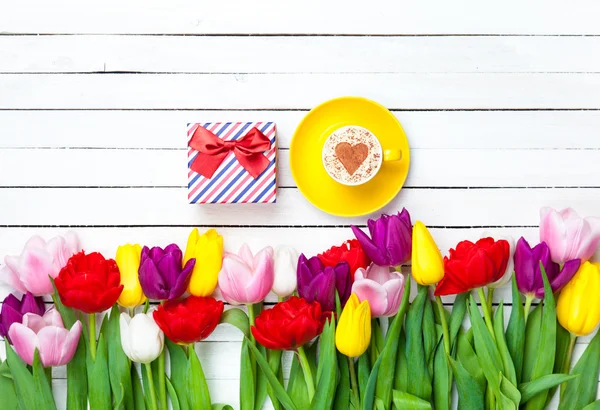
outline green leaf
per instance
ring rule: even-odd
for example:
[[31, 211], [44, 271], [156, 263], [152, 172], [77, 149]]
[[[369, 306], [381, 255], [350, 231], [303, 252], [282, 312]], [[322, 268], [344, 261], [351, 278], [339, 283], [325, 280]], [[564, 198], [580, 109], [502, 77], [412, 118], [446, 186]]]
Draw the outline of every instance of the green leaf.
[[39, 408], [36, 403], [33, 382], [33, 377], [27, 369], [25, 362], [16, 354], [5, 338], [6, 358], [15, 386], [16, 393], [22, 408], [27, 409], [34, 409]]
[[[406, 339], [405, 332], [401, 331], [398, 342], [398, 349], [397, 358], [395, 363], [394, 380], [393, 389], [400, 391], [406, 391], [408, 388], [408, 364], [406, 356]], [[382, 384], [384, 381], [382, 379]]]
[[172, 342], [167, 338], [165, 338], [166, 348], [168, 349], [170, 362], [170, 380], [179, 400], [179, 405], [181, 410], [190, 410], [188, 401], [187, 382], [187, 365], [188, 359], [185, 352], [181, 346]]
[[465, 292], [456, 296], [448, 323], [449, 330], [451, 342], [451, 347], [454, 347], [455, 342], [460, 329], [464, 320], [467, 308], [467, 303], [469, 292]]
[[272, 387], [278, 399], [284, 407], [288, 410], [295, 410], [296, 408], [294, 404], [291, 400], [289, 396], [269, 366], [268, 362], [261, 354], [257, 348], [252, 344], [248, 342], [248, 347], [251, 353], [255, 359], [258, 365], [265, 374], [269, 383]]
[[337, 359], [335, 343], [335, 317], [332, 315], [331, 319], [325, 324], [323, 332], [320, 337], [320, 343], [319, 362], [317, 372], [317, 378], [316, 393], [311, 404], [311, 410], [318, 410], [331, 409], [335, 398], [337, 367]]
[[483, 320], [480, 314], [479, 309], [476, 304], [475, 300], [472, 295], [470, 298], [470, 315], [476, 352], [481, 368], [490, 388], [496, 397], [500, 397], [500, 380], [497, 371], [503, 368], [502, 359], [494, 341]]
[[240, 406], [241, 410], [254, 410], [255, 396], [255, 378], [249, 348], [250, 341], [246, 338], [243, 339], [241, 350], [240, 375]]
[[506, 331], [506, 343], [514, 365], [517, 382], [521, 381], [523, 366], [523, 358], [525, 342], [525, 323], [523, 307], [515, 276], [513, 274], [512, 281], [512, 306], [511, 313]]
[[[544, 297], [538, 350], [536, 352], [536, 358], [533, 367], [530, 381], [534, 380], [553, 373], [554, 361], [550, 359], [555, 357], [556, 349], [556, 328], [557, 324], [556, 317], [556, 309], [554, 296], [543, 266], [540, 261], [540, 268], [544, 283]], [[526, 406], [526, 410], [540, 410], [544, 408], [549, 391], [542, 391], [527, 402]]]
[[531, 399], [535, 395], [542, 391], [548, 390], [565, 382], [574, 379], [578, 375], [558, 374], [550, 374], [552, 375], [547, 375], [530, 382], [524, 383], [519, 386], [519, 390], [521, 393], [521, 403], [525, 403]]
[[[254, 409], [262, 409], [267, 396], [267, 391], [268, 383], [264, 374], [260, 368], [255, 367], [255, 402]], [[263, 357], [267, 357], [267, 349], [259, 344], [255, 345], [260, 352]]]
[[[146, 405], [149, 409], [152, 409], [152, 402], [150, 398], [150, 386], [149, 382], [147, 369], [145, 365], [142, 365], [141, 367], [144, 396], [145, 401]], [[187, 371], [187, 362], [186, 360], [186, 366], [184, 367]]]
[[486, 381], [484, 374], [472, 344], [473, 335], [472, 328], [465, 334], [459, 334], [457, 346], [457, 357], [462, 366], [467, 370], [469, 374], [477, 380], [477, 382], [485, 387]]
[[584, 407], [583, 410], [600, 410], [600, 400], [597, 400]]
[[[110, 382], [113, 394], [116, 398], [123, 396], [123, 400], [124, 408], [128, 410], [134, 409], [134, 405], [132, 393], [131, 369], [131, 362], [125, 354], [121, 346], [120, 327], [120, 312], [116, 304], [111, 309], [109, 320], [105, 330], [105, 338], [108, 342], [108, 365]], [[123, 407], [116, 407], [117, 410]]]
[[35, 399], [37, 404], [37, 408], [47, 410], [56, 409], [56, 407], [52, 393], [51, 382], [47, 379], [46, 374], [40, 360], [39, 352], [36, 347], [34, 354], [34, 359], [32, 367], [33, 373], [33, 380]]
[[410, 409], [417, 410], [422, 409], [431, 410], [432, 408], [429, 402], [411, 394], [394, 390], [393, 391], [393, 402], [396, 409], [401, 410]]
[[433, 301], [427, 300], [424, 307], [422, 327], [424, 349], [425, 359], [428, 366], [428, 371], [429, 375], [433, 375], [433, 361], [435, 350], [439, 340], [436, 330], [434, 315], [432, 305]]
[[516, 386], [511, 382], [505, 376], [500, 373], [499, 377], [501, 382], [500, 386], [501, 398], [503, 404], [502, 408], [511, 408], [518, 409], [521, 400], [521, 396], [520, 392]]
[[436, 410], [451, 410], [451, 398], [452, 376], [451, 370], [445, 350], [443, 340], [440, 339], [437, 346], [434, 359], [433, 386], [433, 392], [434, 406]]
[[365, 401], [364, 397], [371, 372], [368, 352], [366, 352], [358, 358], [357, 362], [357, 366], [358, 370], [357, 373], [359, 392], [361, 403]]
[[189, 348], [189, 356], [187, 368], [187, 390], [189, 394], [189, 401], [191, 409], [209, 409], [211, 406], [210, 394], [204, 373], [193, 344]]
[[[566, 330], [559, 324], [557, 318], [557, 325], [556, 352], [554, 364], [554, 368], [553, 372], [557, 374], [562, 373], [567, 355], [567, 352], [570, 340], [570, 333]], [[555, 386], [551, 388], [550, 387], [546, 401], [546, 408], [553, 398], [557, 390], [558, 386]]]
[[89, 385], [89, 394], [90, 410], [107, 410], [112, 409], [112, 404], [111, 391], [108, 372], [107, 354], [107, 346], [103, 334], [101, 334], [99, 339], [96, 358], [95, 362], [93, 362], [93, 370], [90, 378], [95, 382]]
[[211, 410], [233, 410], [235, 409], [231, 406], [227, 404], [222, 404], [218, 403], [216, 404], [212, 404]]
[[[267, 358], [270, 366], [274, 373], [278, 375], [278, 379], [283, 383], [283, 376], [279, 377], [281, 370], [281, 362], [282, 350], [267, 350]], [[281, 406], [274, 394], [274, 393], [270, 385], [267, 385], [267, 392], [275, 410], [280, 410]]]
[[515, 368], [505, 339], [504, 330], [504, 306], [502, 301], [495, 313], [493, 324], [496, 344], [502, 360], [504, 370], [503, 374], [513, 386], [517, 386], [517, 380]]
[[140, 378], [135, 366], [131, 366], [131, 370], [132, 390], [132, 394], [134, 398], [134, 406], [135, 410], [146, 410], [144, 394], [141, 383]]
[[428, 300], [428, 287], [424, 286], [419, 286], [418, 293], [411, 306], [408, 312], [406, 322], [406, 333], [407, 337], [406, 352], [408, 367], [410, 370], [410, 376], [408, 379], [408, 387], [407, 392], [412, 395], [419, 397], [427, 401], [431, 399], [432, 388], [430, 375], [428, 371], [428, 367], [423, 337], [423, 320], [425, 309], [425, 305]]
[[[345, 356], [340, 353], [336, 353], [339, 368], [338, 372], [340, 376], [335, 393], [335, 398], [333, 406], [333, 409], [338, 410], [348, 410], [350, 405], [350, 383], [348, 362]], [[293, 401], [298, 404], [299, 408], [304, 408], [298, 401]]]
[[19, 409], [20, 406], [15, 388], [15, 384], [9, 369], [7, 361], [4, 361], [0, 366], [0, 396], [2, 400], [4, 406], [9, 409]]
[[167, 376], [165, 380], [168, 393], [172, 407], [172, 410], [181, 410], [181, 409], [177, 393], [171, 381]]
[[458, 393], [458, 409], [481, 409], [484, 407], [485, 397], [485, 380], [472, 376], [466, 368], [459, 362], [449, 357], [449, 362], [452, 369], [455, 380]]
[[564, 393], [564, 397], [560, 397], [559, 410], [580, 409], [591, 403], [596, 399], [600, 372], [600, 333], [598, 331], [570, 373], [571, 374], [580, 376], [566, 383]]
[[[369, 380], [369, 383], [375, 383], [375, 397], [381, 400], [384, 408], [389, 408], [392, 401], [392, 392], [393, 386], [391, 381], [395, 380], [396, 366], [397, 361], [407, 362], [404, 355], [404, 350], [399, 354], [400, 337], [404, 322], [404, 318], [409, 305], [411, 281], [407, 279], [402, 300], [399, 309], [392, 322], [390, 327], [387, 332], [384, 347], [378, 360], [379, 366], [374, 366], [370, 377], [373, 381]], [[369, 397], [363, 402], [364, 410], [371, 410], [373, 402]], [[399, 360], [397, 360], [398, 356], [404, 356]]]
[[542, 304], [540, 304], [531, 310], [526, 323], [525, 340], [523, 359], [523, 364], [521, 382], [526, 382], [531, 381], [534, 364], [538, 353], [541, 329], [542, 309]]
[[[298, 408], [303, 409], [309, 408], [310, 404], [308, 400], [308, 391], [307, 386], [301, 366], [297, 357], [295, 354], [292, 359], [292, 363], [290, 373], [287, 389], [288, 394], [292, 400], [292, 402], [296, 404]], [[304, 352], [308, 353], [307, 348]]]

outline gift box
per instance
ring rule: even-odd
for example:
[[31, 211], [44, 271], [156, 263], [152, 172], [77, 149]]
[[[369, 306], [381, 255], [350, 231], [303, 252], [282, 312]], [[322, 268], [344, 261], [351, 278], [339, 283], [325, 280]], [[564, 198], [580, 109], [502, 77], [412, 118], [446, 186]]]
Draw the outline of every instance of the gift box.
[[274, 122], [218, 122], [216, 123], [188, 123], [188, 203], [276, 203], [276, 127]]

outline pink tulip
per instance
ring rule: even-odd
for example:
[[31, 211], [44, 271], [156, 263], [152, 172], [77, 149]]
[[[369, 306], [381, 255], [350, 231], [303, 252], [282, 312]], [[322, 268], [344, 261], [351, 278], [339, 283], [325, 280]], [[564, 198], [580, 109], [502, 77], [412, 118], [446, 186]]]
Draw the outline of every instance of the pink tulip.
[[64, 237], [58, 236], [47, 242], [37, 235], [31, 237], [26, 243], [20, 256], [6, 256], [4, 260], [6, 265], [0, 269], [0, 280], [22, 293], [30, 292], [35, 296], [47, 295], [53, 293], [53, 288], [49, 277], [55, 278], [71, 256], [81, 250], [79, 239], [74, 232], [68, 232]]
[[42, 316], [30, 313], [24, 315], [22, 323], [15, 323], [10, 327], [9, 334], [16, 352], [29, 365], [33, 365], [34, 353], [36, 347], [39, 352], [41, 362], [44, 367], [61, 366], [67, 364], [74, 356], [82, 330], [82, 325], [80, 321], [77, 321], [70, 330], [65, 329], [60, 315], [53, 307]]
[[254, 256], [253, 255], [247, 244], [243, 244], [238, 254], [225, 252], [222, 267], [218, 277], [218, 283], [219, 289], [224, 299], [231, 304], [237, 305], [242, 304], [253, 304], [262, 301], [272, 288], [274, 281], [274, 272], [273, 249], [270, 247], [265, 247]]
[[600, 218], [593, 217], [581, 218], [573, 209], [569, 208], [559, 211], [553, 209], [548, 207], [545, 207], [540, 210], [541, 219], [540, 224], [540, 242], [546, 242], [550, 249], [552, 260], [557, 263], [562, 264], [574, 259], [579, 259], [583, 262], [587, 261], [594, 254], [600, 243]]
[[395, 315], [399, 308], [404, 291], [405, 281], [405, 277], [398, 272], [392, 271], [387, 267], [381, 267], [372, 263], [366, 270], [362, 268], [357, 269], [355, 276], [355, 280], [352, 287], [352, 293], [356, 294], [360, 301], [368, 300], [371, 310], [372, 317], [387, 317]]

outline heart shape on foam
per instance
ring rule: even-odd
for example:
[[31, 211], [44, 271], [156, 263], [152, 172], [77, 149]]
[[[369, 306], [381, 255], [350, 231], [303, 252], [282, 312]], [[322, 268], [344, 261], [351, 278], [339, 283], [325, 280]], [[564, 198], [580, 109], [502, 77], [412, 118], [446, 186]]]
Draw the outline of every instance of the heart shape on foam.
[[352, 145], [346, 142], [340, 142], [335, 148], [335, 152], [336, 156], [350, 175], [353, 175], [367, 157], [368, 153], [368, 149], [367, 145], [363, 143], [359, 143], [355, 145]]

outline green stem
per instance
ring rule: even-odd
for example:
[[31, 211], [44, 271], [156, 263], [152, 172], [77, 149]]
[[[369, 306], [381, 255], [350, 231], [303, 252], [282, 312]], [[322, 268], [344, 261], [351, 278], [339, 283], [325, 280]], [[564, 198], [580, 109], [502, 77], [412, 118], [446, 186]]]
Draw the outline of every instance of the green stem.
[[528, 294], [527, 293], [526, 297], [524, 309], [524, 320], [526, 324], [527, 322], [527, 321], [530, 311], [532, 302], [534, 298], [534, 295]]
[[143, 313], [146, 314], [148, 312], [150, 305], [149, 299], [147, 299], [145, 303]]
[[360, 403], [360, 398], [356, 373], [354, 365], [354, 361], [352, 357], [347, 357], [350, 372], [351, 386], [357, 408], [359, 409], [361, 408]]
[[161, 353], [158, 358], [158, 383], [159, 387], [160, 407], [163, 410], [168, 410], [166, 385], [165, 360], [165, 348]]
[[315, 392], [315, 385], [311, 369], [303, 347], [301, 345], [297, 350], [297, 355], [304, 374], [305, 379], [307, 387], [309, 402], [311, 402], [314, 396]]
[[[255, 325], [255, 318], [254, 305], [252, 304], [247, 304], [249, 323], [250, 327], [251, 327]], [[256, 343], [253, 335], [251, 331], [249, 337], [252, 344], [256, 345]]]
[[[563, 366], [562, 373], [566, 374], [570, 374], [570, 369], [573, 351], [574, 347], [577, 337], [574, 333], [570, 333], [570, 338]], [[561, 384], [560, 390], [561, 398], [563, 397], [566, 386], [566, 382]]]
[[135, 308], [130, 308], [128, 309], [130, 317], [133, 318], [135, 315]]
[[93, 360], [94, 361], [95, 361], [96, 355], [96, 320], [95, 313], [91, 313], [90, 315], [89, 313], [89, 333], [90, 353]]
[[285, 301], [285, 297], [278, 297], [278, 302], [280, 303], [284, 301]]
[[488, 286], [487, 291], [487, 300], [488, 308], [490, 311], [490, 313], [493, 309], [493, 297], [495, 289], [493, 288], [489, 288]]
[[488, 306], [485, 294], [483, 288], [479, 287], [481, 288], [477, 288], [477, 293], [478, 293], [481, 305], [484, 315], [484, 319], [487, 327], [491, 335], [493, 340], [495, 341], [495, 337], [492, 320]]
[[446, 317], [446, 313], [440, 296], [435, 296], [438, 309], [440, 317], [443, 334], [444, 346], [445, 351], [448, 356], [450, 355], [450, 336]]
[[44, 369], [47, 381], [51, 388], [52, 386], [52, 367], [45, 367]]
[[148, 386], [150, 391], [146, 393], [150, 396], [150, 402], [151, 410], [158, 410], [158, 405], [156, 395], [155, 387], [153, 379], [151, 364], [149, 363], [145, 363], [146, 372], [148, 379]]

